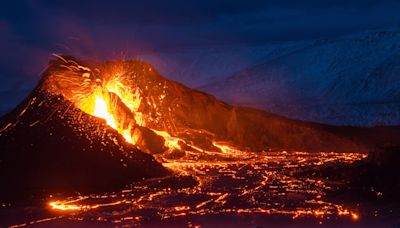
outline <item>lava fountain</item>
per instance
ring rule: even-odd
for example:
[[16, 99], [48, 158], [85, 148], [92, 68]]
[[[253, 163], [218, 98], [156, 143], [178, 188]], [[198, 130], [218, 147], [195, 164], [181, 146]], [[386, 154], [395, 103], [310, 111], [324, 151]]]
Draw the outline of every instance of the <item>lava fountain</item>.
[[[128, 72], [124, 65], [116, 63], [102, 69], [95, 68], [94, 70], [87, 66], [83, 66], [76, 61], [56, 55], [61, 63], [59, 67], [52, 70], [46, 81], [45, 87], [56, 94], [60, 94], [66, 98], [82, 111], [90, 115], [103, 119], [109, 127], [114, 129], [125, 138], [126, 142], [134, 145], [144, 151], [152, 153], [181, 151], [183, 147], [188, 151], [207, 153], [218, 153], [223, 152], [226, 156], [226, 151], [232, 151], [235, 149], [227, 150], [230, 146], [225, 143], [219, 146], [219, 142], [213, 140], [208, 143], [196, 143], [195, 140], [190, 140], [172, 135], [174, 132], [168, 132], [165, 127], [160, 128], [161, 122], [158, 117], [162, 115], [156, 106], [165, 98], [165, 91], [161, 91], [159, 95], [155, 98], [147, 99], [147, 106], [156, 110], [155, 115], [149, 111], [145, 112], [145, 108], [141, 87], [138, 85], [132, 87], [132, 72]], [[162, 145], [155, 149], [152, 143], [154, 139], [163, 141]], [[185, 128], [181, 132], [187, 132], [193, 130]]]
[[46, 87], [54, 93], [60, 93], [69, 100], [77, 107], [87, 114], [103, 119], [107, 125], [114, 129], [125, 138], [126, 142], [134, 145], [145, 151], [152, 152], [146, 147], [146, 137], [161, 138], [164, 142], [163, 146], [167, 149], [180, 149], [179, 142], [184, 142], [184, 140], [171, 136], [168, 132], [154, 129], [147, 127], [146, 123], [153, 120], [153, 118], [143, 113], [141, 109], [142, 100], [140, 88], [138, 87], [127, 86], [130, 74], [127, 73], [123, 66], [116, 64], [109, 68], [102, 69], [102, 72], [97, 68], [93, 70], [87, 66], [83, 66], [75, 61], [56, 55], [64, 63], [50, 73]]

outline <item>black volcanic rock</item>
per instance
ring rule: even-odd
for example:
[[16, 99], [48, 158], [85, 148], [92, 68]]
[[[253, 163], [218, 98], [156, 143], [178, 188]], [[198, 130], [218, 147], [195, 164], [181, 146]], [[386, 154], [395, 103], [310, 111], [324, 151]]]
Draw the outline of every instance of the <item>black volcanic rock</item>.
[[118, 189], [133, 181], [145, 178], [165, 176], [170, 173], [151, 156], [139, 150], [125, 141], [117, 132], [106, 125], [103, 120], [90, 116], [75, 108], [73, 104], [61, 97], [41, 91], [35, 91], [30, 97], [13, 112], [2, 118], [0, 137], [0, 182], [2, 186], [0, 197], [3, 201], [21, 199], [37, 195], [56, 193], [81, 192], [98, 192]]
[[303, 171], [296, 174], [300, 176], [318, 178], [338, 183], [337, 187], [328, 192], [327, 197], [334, 201], [341, 202], [354, 203], [361, 207], [366, 211], [372, 211], [379, 212], [380, 215], [387, 213], [399, 219], [400, 211], [400, 197], [398, 193], [400, 186], [400, 175], [397, 174], [400, 172], [400, 146], [397, 144], [384, 144], [378, 146], [375, 150], [371, 151], [368, 158], [354, 163], [350, 165], [346, 165], [333, 163], [317, 167], [310, 167]]

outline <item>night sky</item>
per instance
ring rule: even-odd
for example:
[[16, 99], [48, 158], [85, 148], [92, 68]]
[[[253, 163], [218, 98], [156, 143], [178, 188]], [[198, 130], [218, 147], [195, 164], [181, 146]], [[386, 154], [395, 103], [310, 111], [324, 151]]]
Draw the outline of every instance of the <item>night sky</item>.
[[223, 1], [209, 0], [197, 1], [183, 0], [111, 1], [57, 1], [53, 0], [45, 1], [2, 1], [0, 9], [0, 100], [4, 106], [10, 96], [20, 91], [31, 89], [37, 81], [52, 52], [72, 54], [81, 58], [101, 59], [114, 58], [132, 58], [138, 53], [149, 51], [159, 51], [181, 47], [227, 44], [252, 44], [337, 36], [362, 30], [392, 25], [400, 22], [400, 0], [384, 0], [378, 1], [366, 0], [360, 1], [340, 0], [336, 1], [324, 0], [291, 1], [287, 0], [259, 1]]

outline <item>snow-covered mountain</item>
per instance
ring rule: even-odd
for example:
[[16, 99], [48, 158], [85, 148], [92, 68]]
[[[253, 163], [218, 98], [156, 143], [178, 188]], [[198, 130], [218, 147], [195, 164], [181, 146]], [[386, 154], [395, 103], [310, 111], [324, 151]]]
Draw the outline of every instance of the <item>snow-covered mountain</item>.
[[370, 125], [389, 124], [400, 124], [400, 29], [393, 29], [387, 30], [380, 30], [365, 32], [331, 40], [318, 40], [305, 47], [276, 58], [269, 59], [260, 64], [256, 64], [219, 82], [204, 86], [202, 89], [230, 102], [260, 108], [288, 116], [292, 118], [336, 124]]
[[289, 42], [283, 43], [260, 45], [231, 45], [209, 46], [186, 48], [182, 48], [172, 49], [165, 51], [140, 54], [137, 57], [153, 65], [160, 73], [168, 78], [182, 83], [190, 87], [200, 87], [220, 80], [230, 76], [235, 73], [255, 64], [285, 55], [299, 48], [302, 48], [307, 42]]

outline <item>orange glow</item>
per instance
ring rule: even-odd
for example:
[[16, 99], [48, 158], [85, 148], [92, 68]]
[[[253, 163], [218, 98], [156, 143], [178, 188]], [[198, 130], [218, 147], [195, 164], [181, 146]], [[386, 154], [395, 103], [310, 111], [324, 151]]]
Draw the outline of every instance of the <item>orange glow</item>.
[[136, 144], [136, 138], [132, 136], [131, 129], [132, 125], [128, 125], [128, 127], [124, 127], [124, 120], [121, 120], [118, 115], [116, 110], [116, 106], [114, 102], [110, 96], [110, 91], [98, 85], [91, 94], [84, 99], [79, 105], [80, 109], [87, 113], [91, 115], [105, 120], [107, 124], [111, 127], [116, 130], [124, 137], [126, 141], [132, 144]]
[[76, 203], [81, 201], [87, 199], [87, 197], [78, 197], [77, 199], [68, 201], [69, 200], [61, 201], [53, 201], [49, 202], [49, 207], [50, 205], [51, 209], [65, 211], [74, 211], [81, 210], [85, 208], [85, 206], [83, 205], [76, 204]]
[[[79, 99], [75, 102], [81, 110], [91, 115], [105, 120], [107, 124], [124, 137], [127, 142], [136, 145], [138, 142], [138, 136], [134, 134], [134, 126], [139, 126], [146, 127], [145, 115], [140, 111], [140, 107], [142, 99], [139, 88], [131, 88], [123, 84], [125, 83], [121, 73], [116, 73], [112, 76], [109, 76], [107, 81], [100, 82], [100, 80], [97, 81], [97, 86], [92, 90], [91, 94], [79, 94]], [[184, 140], [170, 135], [168, 132], [148, 128], [163, 138], [165, 142], [164, 145], [170, 150], [181, 150], [180, 142], [186, 144]], [[115, 99], [119, 99], [130, 111], [134, 117], [134, 121], [125, 117], [125, 115], [118, 112], [118, 106]], [[110, 94], [115, 94], [117, 98], [113, 99]]]
[[70, 211], [81, 210], [82, 208], [82, 206], [81, 205], [67, 204], [57, 201], [53, 201], [55, 202], [50, 202], [49, 205], [52, 209], [57, 210], [66, 211]]
[[[199, 183], [195, 186], [176, 190], [169, 188], [148, 188], [148, 182], [139, 183], [134, 186], [115, 193], [93, 194], [68, 198], [64, 200], [49, 202], [50, 208], [57, 211], [72, 211], [74, 215], [101, 208], [112, 212], [112, 216], [118, 217], [118, 223], [123, 223], [126, 214], [125, 207], [120, 207], [121, 204], [140, 210], [159, 208], [158, 214], [164, 219], [190, 215], [207, 215], [223, 213], [243, 214], [262, 213], [266, 215], [276, 215], [289, 216], [294, 219], [308, 217], [312, 217], [318, 219], [334, 217], [344, 217], [356, 222], [360, 219], [360, 215], [342, 205], [327, 201], [324, 196], [326, 191], [331, 189], [323, 180], [307, 178], [301, 181], [292, 176], [287, 176], [279, 172], [267, 170], [271, 166], [267, 163], [273, 161], [281, 167], [287, 166], [289, 161], [295, 168], [305, 164], [316, 166], [320, 163], [329, 163], [334, 157], [336, 161], [344, 163], [361, 159], [363, 154], [355, 154], [351, 157], [341, 153], [316, 153], [296, 152], [283, 156], [279, 153], [273, 152], [261, 152], [256, 156], [247, 160], [240, 159], [231, 161], [197, 161], [184, 160], [178, 161], [174, 160], [165, 162], [165, 166], [185, 175], [193, 175]], [[292, 207], [287, 207], [285, 200], [274, 200], [269, 196], [269, 191], [274, 191], [277, 196], [284, 196], [290, 192], [298, 192], [311, 197]], [[213, 181], [221, 176], [231, 179], [236, 185], [232, 188], [213, 188]], [[249, 207], [230, 207], [231, 203], [239, 199], [251, 203]], [[193, 197], [197, 201], [177, 201], [175, 197], [183, 195], [189, 198]], [[252, 196], [264, 197], [266, 201], [273, 200], [267, 204], [252, 200]], [[251, 175], [255, 181], [253, 186], [249, 186], [244, 175]], [[159, 183], [159, 179], [154, 179], [152, 183]], [[279, 179], [279, 183], [274, 181]]]
[[212, 142], [214, 146], [220, 149], [222, 153], [227, 154], [241, 154], [244, 152], [231, 146], [225, 143], [221, 142], [214, 142], [216, 141]]
[[118, 76], [121, 74], [116, 74], [115, 78], [112, 80], [106, 83], [105, 88], [110, 92], [115, 93], [130, 110], [135, 113], [135, 119], [136, 123], [140, 126], [144, 126], [145, 124], [142, 113], [138, 111], [140, 110], [139, 109], [141, 102], [140, 92], [138, 88], [133, 91], [131, 91], [131, 89], [123, 84], [120, 80], [122, 80], [122, 76]]
[[[116, 130], [130, 144], [137, 145], [140, 137], [135, 130], [136, 126], [146, 127], [146, 119], [150, 119], [144, 115], [140, 109], [142, 101], [140, 90], [138, 87], [134, 88], [129, 87], [126, 82], [130, 78], [125, 78], [123, 69], [112, 69], [111, 72], [104, 72], [101, 79], [96, 77], [94, 85], [89, 73], [85, 73], [81, 76], [86, 78], [90, 84], [89, 90], [73, 91], [74, 95], [70, 98], [77, 106], [79, 108], [86, 113], [105, 120], [107, 125]], [[176, 137], [171, 136], [169, 132], [148, 128], [165, 140], [165, 147], [169, 148], [169, 150], [181, 150], [180, 142], [184, 142], [184, 140]], [[127, 107], [129, 111], [125, 111]], [[120, 106], [127, 106], [125, 108]]]
[[[115, 102], [111, 99], [110, 94], [111, 93], [115, 94], [134, 115], [135, 124], [139, 126], [145, 126], [144, 114], [139, 111], [141, 100], [139, 89], [133, 91], [122, 83], [122, 78], [117, 74], [111, 81], [105, 82], [104, 86], [100, 85], [94, 89], [91, 95], [87, 96], [79, 105], [80, 109], [89, 114], [105, 120], [107, 124], [123, 136], [127, 142], [136, 145], [138, 138], [137, 136], [133, 134], [131, 120], [125, 120], [123, 116], [118, 114], [117, 108]], [[176, 149], [181, 151], [181, 147], [178, 143], [184, 140], [171, 136], [168, 132], [151, 129], [156, 134], [164, 138], [165, 142], [165, 146], [172, 150]], [[125, 122], [129, 122], [129, 126], [126, 126]]]
[[354, 220], [358, 220], [359, 218], [358, 214], [354, 213], [351, 213], [351, 218]]
[[164, 138], [165, 142], [165, 146], [169, 148], [171, 150], [175, 149], [180, 150], [181, 150], [181, 146], [179, 144], [180, 141], [184, 141], [182, 139], [175, 137], [171, 136], [168, 132], [164, 131], [161, 131], [153, 130], [156, 134]]
[[115, 129], [117, 128], [115, 123], [115, 119], [113, 115], [110, 113], [106, 99], [104, 99], [104, 97], [100, 95], [99, 95], [95, 97], [94, 111], [93, 111], [92, 115], [106, 120], [107, 124]]
[[109, 203], [98, 204], [90, 205], [85, 205], [75, 204], [78, 202], [87, 199], [87, 197], [81, 197], [77, 199], [69, 201], [53, 201], [49, 203], [49, 205], [53, 210], [68, 211], [74, 211], [87, 210], [94, 209], [102, 207], [119, 205], [120, 204], [124, 203], [126, 201], [116, 201]]

